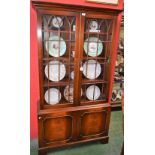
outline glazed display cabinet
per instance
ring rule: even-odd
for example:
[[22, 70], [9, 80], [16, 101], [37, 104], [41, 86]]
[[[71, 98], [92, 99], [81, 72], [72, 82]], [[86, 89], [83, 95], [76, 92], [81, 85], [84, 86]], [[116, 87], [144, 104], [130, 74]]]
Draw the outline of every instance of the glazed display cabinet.
[[104, 143], [107, 143], [109, 138], [108, 134], [110, 119], [110, 114], [111, 108], [110, 104], [112, 92], [112, 86], [114, 74], [116, 54], [117, 49], [120, 23], [121, 10], [95, 8], [78, 6], [66, 5], [51, 3], [33, 1], [33, 4], [36, 10], [38, 23], [37, 26], [39, 57], [39, 72], [40, 94], [40, 99], [38, 107], [39, 154], [46, 154], [50, 149], [91, 141], [96, 141], [98, 140]]

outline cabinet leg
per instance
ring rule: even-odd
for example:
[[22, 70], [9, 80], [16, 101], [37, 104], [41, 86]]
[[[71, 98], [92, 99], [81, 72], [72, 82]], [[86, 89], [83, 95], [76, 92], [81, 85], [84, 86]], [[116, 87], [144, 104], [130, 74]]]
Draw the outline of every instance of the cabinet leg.
[[38, 150], [38, 155], [47, 155], [47, 151], [43, 150]]
[[110, 139], [107, 138], [99, 141], [103, 144], [109, 143], [108, 142], [108, 140]]

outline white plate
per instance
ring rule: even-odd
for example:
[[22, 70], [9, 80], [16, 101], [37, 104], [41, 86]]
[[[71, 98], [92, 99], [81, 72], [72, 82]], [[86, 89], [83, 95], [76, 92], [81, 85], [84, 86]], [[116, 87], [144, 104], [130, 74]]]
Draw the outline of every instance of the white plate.
[[52, 57], [56, 57], [63, 56], [65, 54], [66, 50], [66, 44], [64, 40], [62, 40], [64, 39], [58, 36], [51, 36], [50, 38], [49, 36], [49, 40], [48, 42], [47, 40], [45, 45], [47, 52], [48, 50], [49, 55], [54, 56]]
[[48, 63], [45, 67], [45, 74], [48, 79], [52, 81], [59, 81], [63, 79], [65, 77], [66, 73], [66, 69], [64, 64], [59, 61], [50, 61], [49, 64], [49, 77], [48, 74]]
[[44, 97], [46, 102], [49, 104], [54, 105], [58, 103], [59, 103], [59, 102], [61, 99], [61, 94], [59, 90], [55, 88], [52, 88], [48, 89], [45, 93]]
[[[89, 60], [85, 62], [83, 66], [83, 72], [84, 76], [88, 78], [89, 79], [94, 79], [98, 77], [101, 73], [101, 65], [95, 60]], [[95, 68], [96, 70], [96, 77], [95, 74]]]
[[70, 74], [71, 79], [74, 80], [74, 72], [73, 70]]
[[103, 45], [101, 41], [102, 40], [100, 40], [96, 37], [89, 37], [89, 38], [85, 40], [84, 45], [84, 49], [86, 54], [92, 57], [98, 56], [102, 53], [103, 49]]
[[[100, 96], [101, 93], [99, 87], [95, 85], [92, 85], [88, 87], [86, 91], [86, 95], [89, 100], [97, 100]], [[93, 97], [94, 95], [94, 99]]]
[[91, 21], [90, 24], [90, 30], [97, 30], [98, 28], [98, 22], [96, 21]]
[[[64, 90], [64, 96], [67, 101], [72, 102], [73, 102], [73, 97], [74, 89], [72, 84], [68, 85], [67, 85]], [[81, 97], [83, 93], [82, 89], [81, 88]]]
[[52, 20], [52, 25], [57, 28], [60, 28], [63, 24], [62, 18], [60, 17], [54, 17]]

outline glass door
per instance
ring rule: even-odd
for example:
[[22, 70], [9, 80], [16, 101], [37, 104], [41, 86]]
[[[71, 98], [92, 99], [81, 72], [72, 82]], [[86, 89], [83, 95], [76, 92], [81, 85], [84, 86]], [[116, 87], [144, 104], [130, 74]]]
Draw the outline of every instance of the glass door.
[[103, 15], [95, 15], [87, 13], [86, 14], [82, 14], [82, 19], [85, 24], [82, 27], [84, 35], [81, 43], [83, 48], [82, 47], [80, 67], [81, 74], [80, 72], [81, 84], [81, 95], [79, 94], [81, 101], [80, 99], [81, 104], [89, 104], [104, 103], [108, 101], [109, 78], [110, 61], [110, 57], [112, 50], [112, 44], [113, 30], [114, 18], [113, 16]]
[[41, 14], [41, 28], [42, 36], [41, 38], [42, 44], [40, 52], [41, 58], [40, 56], [41, 70], [41, 95], [41, 99], [44, 107], [48, 108], [62, 106], [73, 105], [74, 101], [74, 76], [75, 72], [74, 71], [75, 67], [76, 49], [77, 47], [76, 42], [78, 38], [76, 29], [77, 27], [77, 22], [78, 14], [70, 12], [60, 12], [62, 11], [56, 12], [57, 11], [49, 12], [48, 11]]

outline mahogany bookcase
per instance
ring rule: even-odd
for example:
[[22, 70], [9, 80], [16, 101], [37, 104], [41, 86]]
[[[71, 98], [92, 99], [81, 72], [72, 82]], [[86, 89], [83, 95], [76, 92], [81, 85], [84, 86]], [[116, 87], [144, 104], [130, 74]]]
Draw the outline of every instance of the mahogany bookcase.
[[[40, 95], [40, 99], [38, 109], [38, 129], [39, 151], [40, 155], [46, 154], [50, 150], [55, 148], [93, 141], [100, 141], [107, 144], [109, 138], [108, 133], [110, 120], [112, 87], [114, 75], [115, 63], [117, 51], [122, 8], [110, 9], [112, 8], [99, 8], [84, 6], [80, 6], [52, 3], [46, 2], [32, 1], [33, 5], [36, 10], [37, 14], [38, 53], [39, 73]], [[52, 65], [56, 66], [51, 72]]]

